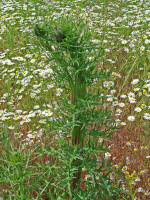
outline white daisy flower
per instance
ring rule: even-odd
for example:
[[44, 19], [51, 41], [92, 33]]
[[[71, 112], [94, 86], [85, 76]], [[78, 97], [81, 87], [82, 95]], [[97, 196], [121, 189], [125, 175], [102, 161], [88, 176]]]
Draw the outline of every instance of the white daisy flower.
[[139, 81], [139, 79], [133, 79], [131, 83], [133, 85], [137, 84]]
[[150, 114], [149, 113], [145, 113], [143, 117], [146, 119], [150, 119]]
[[128, 119], [130, 121], [134, 121], [135, 119], [135, 117], [133, 116], [128, 116], [127, 120]]
[[141, 112], [142, 109], [140, 107], [136, 107], [134, 110], [137, 112]]

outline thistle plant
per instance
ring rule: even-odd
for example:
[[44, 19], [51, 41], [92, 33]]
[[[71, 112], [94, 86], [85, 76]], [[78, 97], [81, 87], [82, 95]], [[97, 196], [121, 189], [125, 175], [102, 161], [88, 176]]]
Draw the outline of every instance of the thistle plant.
[[[58, 97], [57, 101], [51, 101], [52, 108], [57, 108], [59, 118], [51, 119], [47, 118], [47, 124], [52, 127], [52, 131], [48, 133], [57, 135], [57, 144], [52, 144], [49, 148], [45, 143], [45, 146], [39, 149], [39, 157], [43, 152], [58, 159], [59, 165], [55, 166], [55, 168], [50, 166], [53, 177], [46, 190], [51, 199], [78, 199], [120, 199], [120, 195], [122, 192], [120, 185], [116, 185], [115, 178], [117, 174], [122, 179], [120, 169], [116, 172], [113, 168], [111, 153], [109, 151], [109, 146], [108, 141], [113, 139], [112, 134], [116, 128], [112, 113], [102, 106], [102, 94], [98, 89], [96, 94], [93, 94], [87, 91], [87, 88], [93, 86], [96, 80], [102, 80], [110, 78], [110, 73], [103, 70], [99, 71], [95, 68], [103, 58], [103, 48], [100, 44], [96, 46], [92, 41], [92, 35], [88, 28], [88, 24], [80, 20], [74, 22], [70, 19], [63, 19], [59, 25], [63, 25], [60, 27], [45, 24], [41, 26], [36, 25], [35, 29], [35, 33], [38, 37], [38, 43], [48, 51], [47, 56], [48, 62], [55, 60], [55, 65], [51, 67], [55, 75], [55, 80], [58, 87], [63, 89], [66, 93]], [[115, 174], [113, 179], [111, 174]], [[51, 191], [53, 187], [53, 194]]]

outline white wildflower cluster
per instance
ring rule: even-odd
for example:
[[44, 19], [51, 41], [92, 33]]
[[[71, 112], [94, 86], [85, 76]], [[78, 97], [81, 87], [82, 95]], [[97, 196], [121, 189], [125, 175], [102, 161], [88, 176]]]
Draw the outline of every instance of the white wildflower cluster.
[[[32, 145], [36, 139], [42, 145], [41, 139], [45, 130], [40, 127], [46, 127], [48, 131], [51, 127], [46, 122], [56, 120], [54, 113], [58, 111], [58, 106], [54, 103], [54, 108], [51, 107], [50, 103], [52, 99], [56, 100], [55, 98], [59, 99], [61, 95], [66, 95], [64, 89], [57, 86], [55, 74], [55, 69], [61, 72], [60, 67], [56, 66], [55, 60], [49, 60], [50, 53], [41, 47], [33, 45], [34, 38], [33, 35], [33, 25], [37, 21], [42, 22], [51, 18], [44, 14], [37, 16], [37, 5], [41, 13], [47, 13], [47, 5], [45, 5], [46, 0], [41, 3], [33, 4], [29, 1], [24, 1], [23, 5], [20, 1], [6, 1], [2, 0], [0, 16], [1, 23], [0, 30], [0, 82], [0, 126], [7, 127], [7, 132], [13, 132], [15, 139], [22, 141], [22, 149], [28, 145]], [[150, 94], [150, 73], [149, 69], [150, 49], [150, 17], [149, 0], [142, 0], [137, 3], [134, 1], [128, 0], [128, 6], [121, 3], [122, 7], [120, 10], [120, 15], [116, 17], [116, 11], [118, 12], [120, 6], [119, 2], [108, 1], [109, 19], [104, 20], [102, 9], [104, 4], [94, 5], [95, 6], [81, 8], [80, 19], [84, 19], [89, 26], [89, 30], [93, 32], [93, 37], [90, 42], [96, 46], [99, 45], [103, 46], [104, 51], [99, 64], [100, 69], [104, 68], [106, 72], [110, 72], [111, 76], [109, 80], [104, 79], [102, 83], [98, 86], [102, 91], [100, 96], [105, 98], [104, 106], [110, 108], [116, 117], [112, 126], [127, 125], [137, 123], [139, 119], [141, 124], [146, 127], [146, 132], [149, 124], [150, 116], [150, 106], [149, 102]], [[62, 16], [72, 17], [74, 21], [79, 20], [75, 16], [77, 6], [72, 6], [71, 0], [67, 6], [59, 8], [58, 2], [52, 1], [49, 5], [51, 11], [51, 17], [55, 22], [63, 17]], [[145, 152], [144, 157], [148, 163], [150, 158], [148, 146], [141, 146], [140, 151]], [[148, 190], [140, 187], [136, 190], [147, 198], [150, 194]], [[134, 182], [141, 182], [141, 175], [147, 173], [147, 171], [141, 170]], [[63, 131], [59, 131], [55, 134], [54, 139], [64, 138]], [[87, 55], [87, 69], [91, 68], [88, 62], [93, 60], [93, 55]], [[126, 162], [128, 166], [125, 166], [122, 171], [126, 171], [133, 161], [128, 158]], [[126, 148], [131, 149], [133, 145], [132, 141], [126, 142]], [[107, 152], [103, 155], [107, 161], [111, 156], [111, 153]], [[98, 137], [98, 145], [102, 144], [104, 138]], [[53, 10], [54, 6], [58, 8], [58, 12]], [[86, 180], [90, 178], [90, 175], [85, 175]], [[52, 50], [56, 51], [56, 46], [52, 46]], [[138, 148], [134, 148], [134, 153], [138, 152]], [[126, 190], [125, 185], [121, 189]], [[70, 59], [68, 55], [66, 62]], [[81, 32], [81, 37], [85, 35]], [[98, 80], [94, 78], [94, 83]], [[122, 118], [125, 118], [125, 122], [123, 122]], [[94, 176], [98, 180], [99, 176]], [[66, 68], [69, 72], [69, 66]], [[81, 2], [79, 0], [74, 3]], [[26, 14], [22, 14], [23, 10]], [[62, 54], [66, 55], [64, 51]]]

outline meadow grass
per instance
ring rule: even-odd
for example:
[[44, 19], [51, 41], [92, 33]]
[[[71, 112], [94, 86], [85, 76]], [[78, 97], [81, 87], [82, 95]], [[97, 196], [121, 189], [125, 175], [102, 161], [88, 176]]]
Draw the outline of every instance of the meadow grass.
[[[20, 199], [25, 199], [21, 194], [25, 194], [27, 199], [52, 199], [51, 195], [48, 197], [45, 192], [51, 178], [56, 185], [54, 178], [56, 175], [55, 167], [60, 164], [59, 159], [49, 155], [49, 146], [53, 146], [57, 149], [59, 145], [58, 139], [64, 135], [61, 132], [57, 134], [47, 134], [54, 128], [46, 123], [46, 116], [57, 120], [60, 115], [56, 106], [53, 110], [50, 100], [59, 101], [60, 96], [69, 94], [63, 89], [57, 87], [51, 68], [55, 63], [47, 60], [46, 51], [43, 47], [39, 47], [33, 30], [36, 23], [41, 24], [53, 18], [53, 25], [59, 25], [61, 17], [71, 18], [75, 21], [83, 19], [88, 23], [89, 29], [93, 34], [93, 44], [97, 45], [99, 43], [104, 47], [105, 51], [103, 58], [96, 67], [97, 70], [111, 71], [111, 80], [95, 81], [91, 87], [88, 87], [88, 93], [97, 94], [97, 90], [101, 91], [106, 98], [103, 101], [103, 106], [112, 112], [115, 116], [116, 124], [119, 130], [115, 130], [113, 135], [116, 141], [111, 140], [111, 145], [109, 149], [113, 157], [113, 166], [115, 170], [125, 163], [122, 173], [127, 181], [121, 180], [123, 190], [128, 190], [131, 195], [121, 195], [125, 199], [144, 200], [150, 198], [150, 154], [149, 150], [150, 146], [150, 104], [149, 100], [150, 90], [150, 24], [149, 0], [123, 1], [124, 0], [109, 1], [39, 1], [35, 1], [1, 1], [1, 5], [0, 20], [1, 24], [0, 33], [0, 95], [0, 137], [1, 143], [0, 150], [1, 154], [0, 159], [1, 172], [0, 187], [0, 197], [3, 199], [10, 199], [16, 196], [20, 196]], [[90, 178], [83, 168], [82, 176], [84, 180]], [[26, 177], [24, 182], [17, 177]], [[46, 147], [47, 153], [42, 151], [42, 147]], [[54, 166], [48, 171], [48, 165]], [[44, 175], [43, 171], [44, 167], [47, 171]], [[98, 154], [96, 159], [100, 159]], [[80, 186], [84, 189], [85, 185]], [[51, 189], [53, 194], [54, 188]]]

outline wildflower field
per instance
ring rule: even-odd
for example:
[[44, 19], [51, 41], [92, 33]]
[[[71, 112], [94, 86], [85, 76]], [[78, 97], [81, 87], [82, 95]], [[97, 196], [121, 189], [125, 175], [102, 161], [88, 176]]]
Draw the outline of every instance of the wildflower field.
[[[71, 153], [75, 153], [71, 147], [70, 135], [67, 135], [64, 130], [72, 130], [63, 117], [67, 115], [74, 107], [73, 105], [69, 110], [67, 106], [61, 111], [58, 102], [61, 104], [61, 97], [67, 100], [65, 105], [71, 105], [71, 98], [67, 89], [69, 87], [67, 81], [60, 87], [59, 81], [56, 77], [55, 69], [64, 78], [61, 70], [55, 61], [48, 57], [49, 51], [43, 47], [39, 41], [40, 40], [35, 34], [34, 29], [36, 24], [42, 24], [50, 22], [52, 26], [57, 26], [62, 30], [71, 20], [78, 29], [79, 22], [82, 21], [86, 24], [86, 32], [91, 34], [90, 42], [94, 48], [99, 45], [104, 49], [95, 67], [97, 71], [101, 70], [110, 74], [109, 78], [98, 79], [96, 77], [87, 88], [88, 93], [95, 95], [99, 94], [102, 99], [101, 106], [97, 106], [96, 109], [103, 108], [107, 109], [112, 115], [114, 119], [114, 127], [112, 137], [107, 138], [104, 134], [93, 140], [97, 144], [96, 148], [102, 145], [107, 147], [102, 149], [105, 153], [104, 160], [110, 161], [106, 166], [112, 166], [112, 170], [109, 174], [109, 180], [105, 181], [106, 185], [111, 182], [117, 192], [115, 185], [120, 182], [120, 188], [123, 192], [119, 198], [115, 197], [116, 193], [101, 199], [120, 199], [143, 200], [150, 199], [150, 0], [82, 0], [68, 1], [64, 0], [60, 1], [40, 0], [1, 0], [0, 5], [0, 199], [5, 200], [11, 199], [16, 200], [25, 200], [32, 199], [43, 200], [56, 199], [60, 200], [67, 199], [78, 200], [82, 199], [101, 200], [98, 196], [90, 196], [92, 189], [102, 184], [100, 176], [106, 172], [95, 173], [86, 167], [86, 163], [80, 166], [82, 170], [80, 186], [80, 192], [72, 192], [72, 187], [70, 183], [73, 179], [71, 174], [75, 167], [68, 172], [68, 168], [62, 165], [70, 166], [67, 162], [67, 156], [71, 160]], [[70, 58], [74, 58], [69, 51], [59, 53], [61, 44], [52, 45], [53, 50], [57, 50], [56, 56], [60, 55], [66, 58], [66, 63]], [[91, 153], [96, 162], [102, 162], [101, 154]], [[100, 129], [96, 120], [90, 127], [85, 125], [85, 129]], [[119, 179], [112, 171], [117, 170], [124, 177]], [[89, 55], [84, 59], [92, 62], [93, 57], [96, 53]], [[62, 146], [65, 148], [68, 141], [68, 145], [63, 154]], [[72, 30], [72, 39], [76, 36]], [[88, 140], [88, 135], [85, 140], [85, 145]], [[98, 102], [98, 98], [94, 98], [95, 102]], [[106, 124], [104, 123], [101, 129], [102, 130]], [[86, 183], [90, 185], [86, 189]], [[62, 19], [66, 19], [64, 24]], [[68, 66], [68, 71], [72, 68]], [[53, 123], [57, 124], [56, 128]]]

